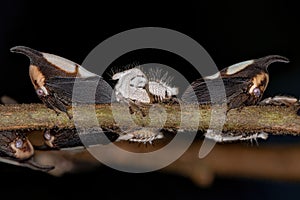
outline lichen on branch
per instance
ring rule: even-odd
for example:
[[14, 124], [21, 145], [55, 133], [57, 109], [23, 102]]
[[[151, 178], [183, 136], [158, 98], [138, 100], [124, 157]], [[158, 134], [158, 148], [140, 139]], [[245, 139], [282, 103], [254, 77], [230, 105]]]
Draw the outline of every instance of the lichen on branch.
[[[251, 106], [238, 109], [232, 109], [227, 113], [226, 121], [222, 130], [229, 132], [266, 132], [272, 134], [285, 134], [300, 135], [300, 116], [297, 115], [297, 108], [293, 106], [270, 106]], [[15, 104], [11, 105], [0, 105], [0, 130], [31, 130], [50, 129], [55, 127], [62, 128], [74, 128], [74, 119], [70, 119], [63, 113], [57, 115], [54, 111], [47, 108], [41, 104]], [[199, 119], [196, 118], [193, 111], [189, 113], [190, 109], [181, 109], [180, 105], [161, 105], [168, 115], [163, 127], [176, 129], [179, 127], [185, 130], [189, 130], [190, 128], [187, 123], [181, 124], [181, 117], [182, 115], [191, 122], [191, 124], [200, 122], [197, 130], [206, 130], [209, 126], [212, 110], [210, 106], [199, 106]], [[128, 127], [128, 107], [118, 104], [114, 104], [113, 112], [110, 104], [103, 104], [101, 105], [92, 105], [100, 125], [104, 128], [110, 128], [115, 126], [124, 127]], [[151, 126], [154, 128], [161, 128], [161, 117], [158, 115], [151, 115]], [[130, 115], [137, 124], [144, 124], [149, 122], [149, 117], [142, 117], [138, 115]], [[84, 123], [86, 115], [83, 112], [92, 106], [76, 106], [74, 111], [80, 110], [80, 120]], [[115, 118], [119, 119], [116, 124]], [[68, 112], [72, 113], [72, 109]], [[192, 109], [195, 107], [191, 105]], [[89, 126], [88, 121], [86, 125]]]

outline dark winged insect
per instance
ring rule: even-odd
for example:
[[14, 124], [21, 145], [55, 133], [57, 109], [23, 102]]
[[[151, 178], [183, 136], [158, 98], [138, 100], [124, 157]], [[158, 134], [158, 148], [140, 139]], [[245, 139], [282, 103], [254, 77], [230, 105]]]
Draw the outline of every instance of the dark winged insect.
[[[57, 113], [64, 112], [71, 118], [70, 114], [68, 113], [68, 109], [72, 103], [94, 103], [98, 104], [105, 103], [109, 103], [113, 100], [112, 93], [112, 89], [108, 83], [101, 77], [95, 74], [90, 72], [81, 66], [71, 61], [53, 54], [45, 53], [23, 46], [17, 46], [12, 48], [11, 47], [11, 52], [20, 53], [29, 57], [30, 61], [29, 74], [33, 85], [37, 95], [47, 107], [56, 111]], [[80, 97], [85, 95], [85, 91], [94, 89], [96, 82], [97, 86], [94, 102], [86, 102]], [[78, 97], [72, 97], [73, 88], [75, 81], [82, 92]]]
[[25, 133], [13, 131], [0, 131], [0, 160], [3, 162], [20, 166], [28, 167], [32, 169], [40, 170], [44, 171], [48, 171], [54, 168], [55, 167], [41, 165], [37, 163], [33, 160], [34, 153], [34, 149], [31, 143], [27, 138], [25, 134]]
[[[226, 95], [226, 99], [219, 98], [217, 103], [226, 102], [228, 110], [245, 106], [257, 105], [260, 101], [266, 89], [269, 82], [269, 74], [267, 69], [269, 65], [275, 62], [280, 62], [289, 63], [288, 59], [282, 56], [276, 55], [270, 55], [262, 58], [250, 60], [235, 64], [226, 68], [225, 68], [213, 75], [198, 79], [195, 81], [188, 87], [183, 96], [183, 100], [188, 102], [191, 96], [195, 94], [200, 105], [201, 104], [211, 104], [211, 99], [207, 85], [216, 86], [211, 88], [218, 89], [221, 80], [224, 86]], [[237, 134], [224, 134], [214, 133], [214, 130], [210, 130], [204, 135], [218, 142], [226, 141], [241, 140], [261, 138], [266, 138], [266, 134], [253, 134], [249, 135]]]
[[197, 97], [199, 104], [210, 104], [210, 96], [206, 84], [210, 84], [213, 85], [216, 80], [222, 80], [225, 88], [226, 96], [226, 101], [229, 109], [237, 108], [245, 106], [256, 105], [262, 98], [263, 94], [266, 89], [269, 82], [269, 74], [267, 69], [269, 65], [275, 62], [282, 62], [286, 63], [290, 61], [286, 58], [278, 55], [272, 55], [257, 59], [241, 62], [228, 67], [213, 75], [198, 79], [192, 83], [190, 87], [185, 92], [184, 96], [188, 97], [189, 95], [195, 93]]

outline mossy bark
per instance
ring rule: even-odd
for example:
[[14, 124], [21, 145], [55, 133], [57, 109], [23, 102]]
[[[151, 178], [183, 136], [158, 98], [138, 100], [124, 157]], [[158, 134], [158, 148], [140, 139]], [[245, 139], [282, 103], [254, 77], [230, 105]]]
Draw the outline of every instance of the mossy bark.
[[[0, 105], [0, 130], [38, 130], [47, 128], [50, 129], [55, 127], [62, 128], [74, 128], [74, 119], [88, 127], [90, 123], [89, 119], [91, 114], [91, 110], [95, 110], [96, 116], [99, 123], [102, 127], [110, 129], [115, 126], [129, 128], [132, 120], [137, 124], [144, 126], [150, 126], [154, 128], [161, 128], [162, 120], [160, 114], [151, 115], [151, 120], [149, 116], [143, 117], [139, 114], [129, 115], [128, 107], [117, 104], [113, 104], [113, 113], [111, 105], [106, 104], [89, 106], [78, 106], [68, 112], [76, 111], [75, 113], [80, 112], [80, 117], [76, 117], [70, 120], [64, 112], [58, 115], [53, 111], [47, 108], [42, 104], [16, 104], [12, 105]], [[223, 131], [242, 132], [265, 132], [273, 134], [285, 134], [300, 135], [300, 116], [297, 116], [297, 107], [275, 106], [250, 106], [239, 109], [233, 109], [228, 112], [226, 116], [226, 121], [223, 127]], [[195, 115], [195, 112], [189, 112], [195, 110], [195, 106], [191, 105], [190, 109], [183, 109], [178, 105], [159, 105], [167, 112], [167, 117], [164, 123], [164, 128], [170, 128], [187, 130], [194, 129], [188, 125], [198, 123], [198, 130], [206, 130], [209, 126], [211, 118], [211, 112], [212, 110], [210, 106], [199, 106], [199, 116]], [[183, 117], [190, 123], [181, 123]]]

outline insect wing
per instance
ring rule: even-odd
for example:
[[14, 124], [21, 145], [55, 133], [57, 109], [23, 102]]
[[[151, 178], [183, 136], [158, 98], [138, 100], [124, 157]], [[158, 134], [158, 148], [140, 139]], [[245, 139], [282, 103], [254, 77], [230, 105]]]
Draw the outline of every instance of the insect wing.
[[[191, 84], [184, 93], [183, 98], [184, 101], [191, 103], [189, 99], [192, 99], [192, 96], [197, 96], [199, 104], [211, 104], [213, 99], [214, 103], [221, 103], [225, 101], [229, 104], [229, 107], [234, 108], [243, 103], [249, 96], [247, 93], [247, 89], [250, 83], [248, 78], [241, 78], [237, 77], [235, 78], [223, 78], [222, 81], [219, 79], [211, 79], [207, 80], [203, 79], [199, 79]], [[222, 93], [218, 92], [223, 86], [225, 89], [226, 95], [226, 99], [222, 99], [225, 97], [218, 95]], [[211, 90], [215, 90], [213, 91], [209, 92], [208, 85]], [[214, 95], [213, 98], [211, 98], [211, 95]]]
[[[94, 103], [98, 104], [103, 103], [110, 103], [114, 100], [113, 91], [109, 84], [103, 79], [101, 77], [95, 76], [96, 77], [80, 78], [72, 78], [57, 77], [49, 79], [46, 83], [46, 86], [62, 100], [70, 104], [72, 100], [76, 103]], [[76, 91], [76, 95], [73, 95], [73, 91]], [[74, 83], [76, 88], [74, 90]]]

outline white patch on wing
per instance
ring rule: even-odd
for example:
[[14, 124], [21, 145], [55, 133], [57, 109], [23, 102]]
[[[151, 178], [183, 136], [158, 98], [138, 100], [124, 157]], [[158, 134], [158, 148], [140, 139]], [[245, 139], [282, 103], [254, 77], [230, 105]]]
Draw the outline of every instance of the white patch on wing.
[[218, 72], [214, 74], [213, 75], [204, 77], [204, 79], [209, 79], [210, 80], [215, 79], [220, 77], [220, 72]]
[[253, 64], [254, 60], [248, 60], [250, 61], [246, 61], [235, 64], [228, 67], [226, 73], [227, 75], [231, 75], [236, 73], [244, 69], [251, 64]]
[[42, 53], [44, 58], [49, 62], [54, 65], [65, 71], [69, 73], [74, 73], [76, 69], [76, 66], [79, 66], [78, 71], [78, 76], [83, 78], [86, 77], [97, 76], [97, 75], [91, 72], [90, 72], [81, 66], [75, 63], [74, 62], [59, 56], [52, 54], [46, 53]]

